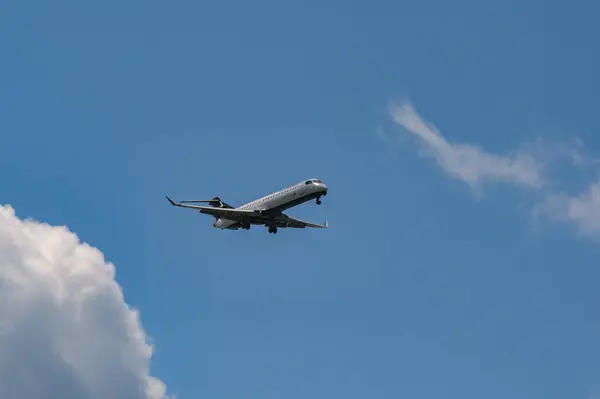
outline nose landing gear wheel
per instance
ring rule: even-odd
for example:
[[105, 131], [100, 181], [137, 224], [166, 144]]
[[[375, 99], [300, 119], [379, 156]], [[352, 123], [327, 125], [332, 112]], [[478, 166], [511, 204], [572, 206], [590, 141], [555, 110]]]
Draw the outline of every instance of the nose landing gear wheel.
[[319, 205], [321, 205], [321, 201], [320, 198], [317, 198], [316, 200], [316, 204]]

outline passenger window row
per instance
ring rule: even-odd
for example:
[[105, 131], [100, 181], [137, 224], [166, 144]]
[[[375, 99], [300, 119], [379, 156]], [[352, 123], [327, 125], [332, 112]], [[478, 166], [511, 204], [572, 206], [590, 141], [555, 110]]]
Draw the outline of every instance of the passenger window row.
[[[293, 186], [295, 187], [288, 188], [278, 193], [270, 195], [269, 196], [265, 198], [251, 203], [243, 206], [242, 207], [241, 209], [245, 209], [254, 205], [258, 203], [261, 203], [267, 200], [269, 200], [273, 198], [278, 197], [297, 188], [297, 186]], [[320, 180], [310, 180], [305, 183], [305, 184], [309, 184], [309, 182], [320, 182]]]

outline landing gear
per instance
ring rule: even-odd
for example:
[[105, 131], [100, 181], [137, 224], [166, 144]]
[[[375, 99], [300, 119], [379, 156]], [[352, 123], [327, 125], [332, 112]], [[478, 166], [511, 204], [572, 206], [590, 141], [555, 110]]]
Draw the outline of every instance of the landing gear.
[[251, 225], [249, 224], [251, 223], [242, 223], [241, 227], [242, 229], [249, 230]]
[[274, 234], [278, 233], [277, 232], [277, 227], [271, 226], [273, 227], [269, 227], [269, 233]]
[[327, 195], [327, 191], [326, 191], [319, 193], [319, 194], [316, 199], [316, 203], [317, 205], [321, 205], [321, 198], [322, 196], [326, 196]]

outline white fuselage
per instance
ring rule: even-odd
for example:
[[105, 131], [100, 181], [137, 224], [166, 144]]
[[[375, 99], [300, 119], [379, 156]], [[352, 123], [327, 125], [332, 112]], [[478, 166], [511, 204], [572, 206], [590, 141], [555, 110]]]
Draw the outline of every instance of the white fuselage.
[[[248, 203], [241, 206], [235, 209], [250, 210], [275, 210], [277, 209], [284, 210], [327, 194], [328, 187], [324, 182], [318, 179], [310, 179], [301, 182]], [[213, 227], [222, 229], [231, 228], [240, 223], [236, 221], [220, 218], [214, 222]]]

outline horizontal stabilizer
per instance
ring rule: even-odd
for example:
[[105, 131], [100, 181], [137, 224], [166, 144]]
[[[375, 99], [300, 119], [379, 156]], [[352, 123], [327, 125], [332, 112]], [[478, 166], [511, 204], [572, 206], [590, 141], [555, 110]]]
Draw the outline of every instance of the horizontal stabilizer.
[[218, 197], [218, 196], [208, 200], [183, 200], [179, 202], [183, 204], [186, 203], [206, 203], [213, 207], [222, 208], [233, 209], [234, 207], [224, 202]]
[[182, 203], [218, 203], [221, 201], [219, 200], [212, 199], [210, 200], [185, 200], [179, 201]]

